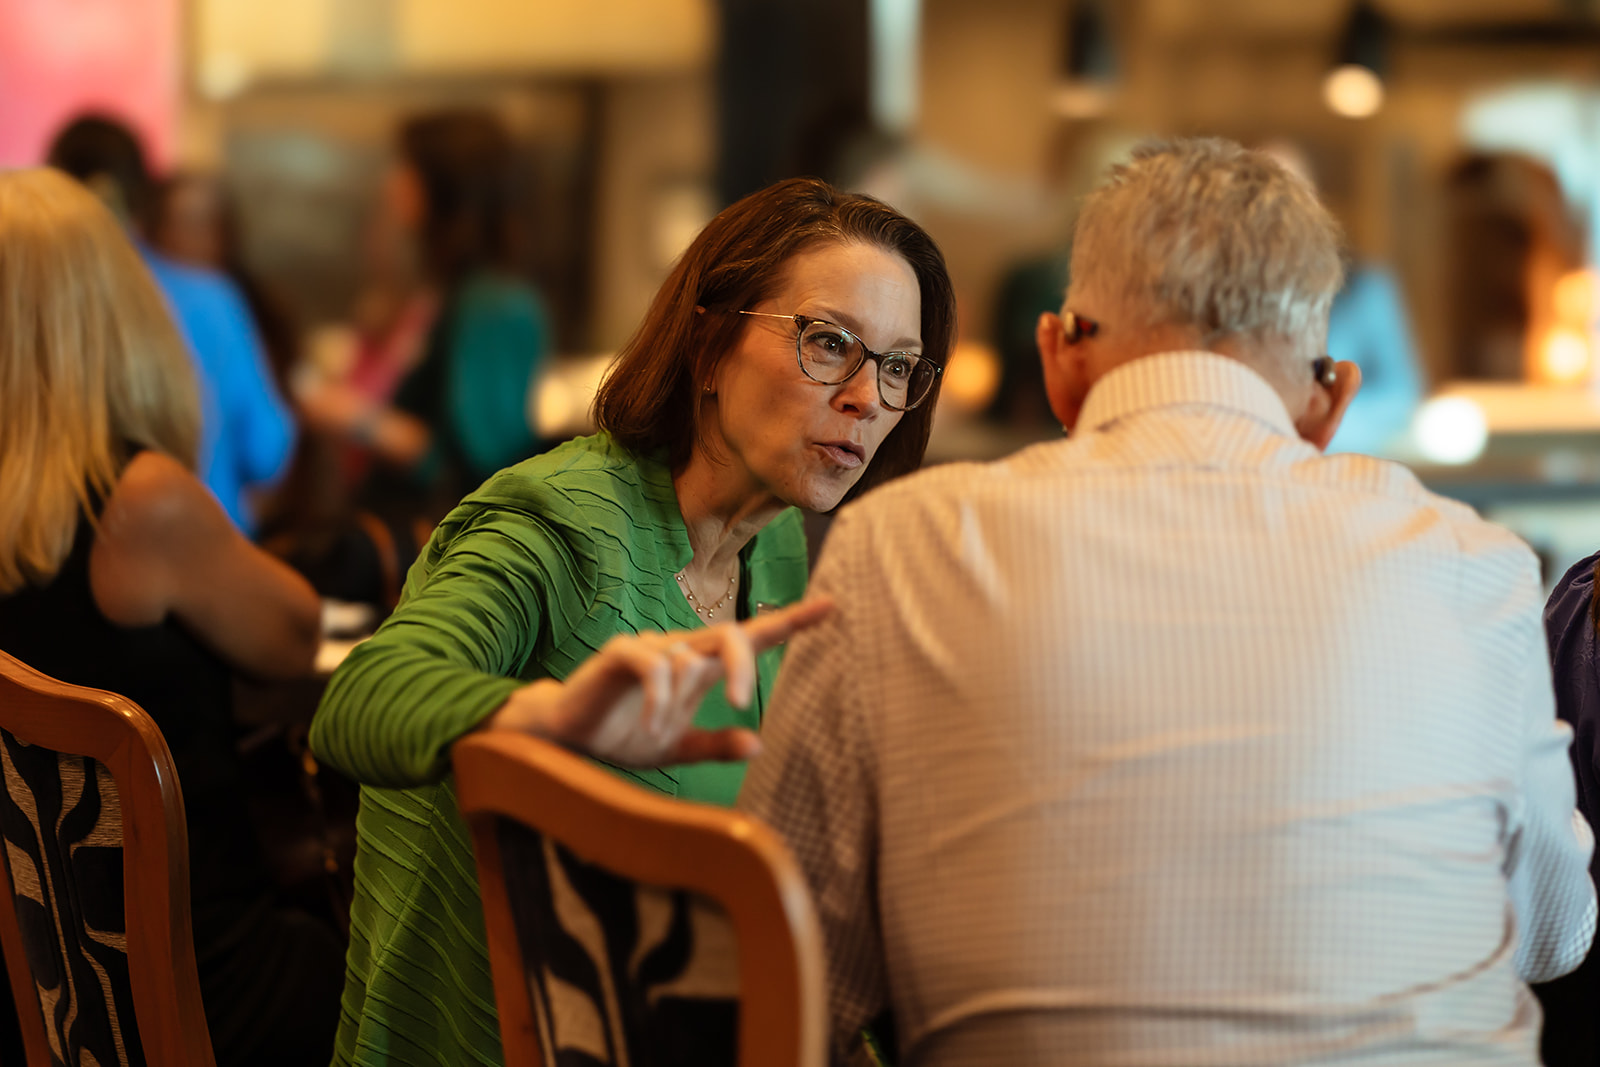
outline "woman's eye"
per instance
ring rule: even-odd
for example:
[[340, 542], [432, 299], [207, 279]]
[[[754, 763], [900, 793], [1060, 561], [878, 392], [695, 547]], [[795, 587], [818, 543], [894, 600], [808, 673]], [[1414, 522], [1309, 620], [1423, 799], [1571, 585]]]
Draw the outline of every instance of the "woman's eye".
[[891, 355], [884, 358], [880, 371], [880, 376], [886, 375], [897, 381], [905, 381], [911, 377], [915, 364], [911, 358], [903, 355]]
[[825, 330], [815, 330], [807, 335], [806, 340], [807, 345], [818, 353], [833, 356], [842, 355], [850, 349], [849, 339], [844, 335], [838, 332]]

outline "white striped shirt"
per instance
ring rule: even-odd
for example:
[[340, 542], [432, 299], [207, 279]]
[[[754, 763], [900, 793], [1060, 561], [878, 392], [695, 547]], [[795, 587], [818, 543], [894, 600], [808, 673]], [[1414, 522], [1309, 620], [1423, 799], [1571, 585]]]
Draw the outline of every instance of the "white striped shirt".
[[1536, 1064], [1538, 1012], [1523, 979], [1551, 977], [1579, 963], [1594, 931], [1589, 830], [1575, 814], [1568, 729], [1555, 721], [1534, 555], [1517, 538], [1424, 489], [1403, 467], [1357, 455], [1324, 456], [1297, 437], [1280, 397], [1244, 364], [1204, 352], [1142, 357], [1108, 374], [1090, 391], [1076, 436], [992, 464], [937, 467], [874, 492], [836, 521], [812, 586], [838, 601], [830, 619], [792, 642], [740, 803], [784, 833], [812, 884], [827, 938], [835, 1038], [844, 1044], [885, 1005], [896, 1012], [903, 1064]]

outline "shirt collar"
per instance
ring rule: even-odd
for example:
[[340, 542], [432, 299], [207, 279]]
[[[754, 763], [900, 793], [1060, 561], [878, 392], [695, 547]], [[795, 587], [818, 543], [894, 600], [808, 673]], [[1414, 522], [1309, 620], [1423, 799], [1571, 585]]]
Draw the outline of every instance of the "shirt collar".
[[1077, 428], [1081, 431], [1097, 430], [1118, 419], [1140, 411], [1162, 407], [1197, 404], [1230, 409], [1254, 417], [1285, 436], [1297, 437], [1292, 420], [1280, 396], [1261, 376], [1240, 361], [1206, 351], [1180, 351], [1141, 356], [1115, 368], [1093, 385], [1084, 403]]
[[[692, 560], [693, 551], [681, 511], [664, 448], [651, 453], [634, 457], [639, 474], [640, 488], [648, 512], [647, 516], [635, 516], [635, 522], [643, 518], [653, 529], [664, 556], [675, 571], [686, 568]], [[607, 436], [607, 444], [622, 458], [628, 458], [632, 454]]]

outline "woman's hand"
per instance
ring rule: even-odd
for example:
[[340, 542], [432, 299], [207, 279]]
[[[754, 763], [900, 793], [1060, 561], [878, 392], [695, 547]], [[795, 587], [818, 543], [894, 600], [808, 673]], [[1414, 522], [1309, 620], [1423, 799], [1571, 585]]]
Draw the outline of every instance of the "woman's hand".
[[821, 620], [832, 608], [829, 600], [815, 598], [739, 624], [724, 624], [697, 630], [615, 636], [562, 683], [547, 679], [518, 689], [485, 723], [484, 729], [518, 729], [613, 763], [643, 767], [716, 760], [748, 760], [760, 747], [755, 733], [742, 729], [708, 731], [692, 728], [693, 719], [705, 694], [715, 682], [725, 678], [729, 702], [742, 708], [750, 702], [756, 679], [756, 655]]
[[303, 393], [298, 399], [301, 418], [310, 427], [358, 442], [393, 463], [405, 467], [415, 465], [426, 455], [431, 443], [431, 432], [425, 422], [396, 408], [383, 406], [343, 383], [325, 383]]

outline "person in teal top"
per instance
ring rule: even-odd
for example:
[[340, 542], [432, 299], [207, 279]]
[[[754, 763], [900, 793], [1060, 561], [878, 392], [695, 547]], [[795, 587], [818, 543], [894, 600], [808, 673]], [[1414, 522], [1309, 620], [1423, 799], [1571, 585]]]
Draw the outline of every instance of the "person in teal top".
[[512, 142], [502, 123], [489, 111], [465, 107], [413, 115], [399, 127], [396, 162], [387, 175], [379, 198], [381, 214], [399, 237], [383, 271], [399, 276], [388, 281], [405, 292], [387, 296], [427, 325], [421, 343], [386, 349], [385, 369], [363, 368], [362, 382], [326, 383], [300, 399], [308, 424], [358, 445], [371, 461], [354, 495], [358, 505], [401, 530], [419, 518], [430, 525], [492, 474], [536, 450], [527, 407], [529, 387], [553, 348], [551, 318], [538, 291], [512, 270]]
[[[954, 296], [941, 254], [921, 228], [878, 201], [794, 178], [747, 197], [716, 216], [677, 263], [596, 397], [598, 432], [503, 470], [462, 501], [433, 532], [390, 619], [334, 674], [313, 725], [311, 743], [319, 758], [363, 783], [347, 978], [335, 1064], [499, 1064], [501, 1051], [473, 859], [449, 772], [450, 745], [474, 729], [520, 729], [581, 747], [639, 786], [687, 800], [729, 805], [737, 793], [777, 666], [771, 644], [816, 615], [814, 606], [784, 609], [804, 593], [806, 548], [798, 508], [823, 510], [920, 464], [954, 327]], [[682, 732], [644, 727], [639, 704], [672, 706]], [[710, 689], [723, 663], [728, 685]]]

